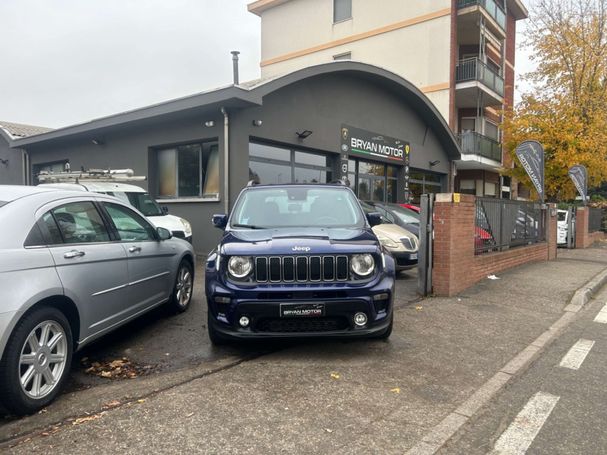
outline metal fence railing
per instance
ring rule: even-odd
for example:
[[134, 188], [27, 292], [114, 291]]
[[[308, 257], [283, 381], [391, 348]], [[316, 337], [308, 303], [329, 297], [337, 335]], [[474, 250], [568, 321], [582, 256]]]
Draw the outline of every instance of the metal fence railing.
[[589, 232], [604, 231], [607, 229], [607, 227], [604, 223], [605, 214], [606, 210], [599, 208], [589, 208], [589, 223], [588, 230]]
[[464, 8], [470, 6], [478, 5], [482, 6], [504, 31], [506, 28], [506, 14], [503, 8], [494, 0], [458, 0], [458, 5], [457, 5], [459, 9]]
[[490, 198], [476, 198], [476, 208], [474, 240], [475, 244], [475, 255], [495, 251], [503, 251], [514, 247], [528, 245], [545, 241], [545, 212], [539, 203]]
[[462, 154], [473, 154], [487, 158], [501, 163], [502, 159], [502, 153], [501, 144], [497, 141], [481, 134], [476, 132], [462, 132], [459, 136], [462, 152]]
[[456, 82], [478, 81], [496, 93], [501, 97], [504, 95], [504, 79], [496, 72], [490, 68], [477, 57], [470, 58], [459, 60], [456, 67]]

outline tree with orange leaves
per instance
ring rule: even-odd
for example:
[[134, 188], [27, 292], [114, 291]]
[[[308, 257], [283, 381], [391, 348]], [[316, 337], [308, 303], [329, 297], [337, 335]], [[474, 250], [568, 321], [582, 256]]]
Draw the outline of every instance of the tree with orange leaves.
[[[572, 199], [577, 193], [568, 175], [568, 169], [575, 164], [585, 164], [589, 173], [589, 189], [607, 180], [607, 0], [536, 0], [530, 12], [530, 23], [526, 32], [526, 43], [534, 49], [535, 53], [532, 59], [537, 65], [535, 70], [525, 76], [533, 88], [522, 95], [522, 101], [510, 112], [505, 112], [503, 125], [506, 148], [516, 162], [514, 151], [517, 145], [525, 139], [536, 139], [545, 147], [545, 189], [548, 200], [557, 201]], [[529, 180], [522, 167], [516, 166], [510, 173], [531, 188]]]

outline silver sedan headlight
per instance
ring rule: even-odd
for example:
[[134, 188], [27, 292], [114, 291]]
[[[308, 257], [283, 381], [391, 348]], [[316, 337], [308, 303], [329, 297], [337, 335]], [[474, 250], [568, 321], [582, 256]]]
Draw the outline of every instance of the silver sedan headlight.
[[375, 262], [373, 256], [370, 254], [357, 254], [352, 256], [350, 263], [351, 269], [353, 273], [361, 277], [366, 277], [372, 274], [375, 268]]
[[234, 278], [241, 279], [245, 277], [250, 274], [253, 268], [253, 262], [251, 257], [236, 256], [232, 256], [228, 262], [228, 271]]

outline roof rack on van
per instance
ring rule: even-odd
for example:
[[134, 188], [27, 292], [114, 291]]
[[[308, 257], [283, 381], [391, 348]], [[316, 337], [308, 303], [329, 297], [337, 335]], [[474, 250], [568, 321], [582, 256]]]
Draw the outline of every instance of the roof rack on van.
[[80, 181], [95, 182], [122, 182], [145, 181], [146, 176], [135, 176], [133, 169], [93, 169], [77, 171], [69, 171], [69, 169], [63, 172], [57, 172], [41, 171], [37, 176], [39, 183], [79, 183]]
[[247, 187], [250, 187], [255, 186], [259, 184], [260, 183], [255, 180], [251, 180], [247, 183]]

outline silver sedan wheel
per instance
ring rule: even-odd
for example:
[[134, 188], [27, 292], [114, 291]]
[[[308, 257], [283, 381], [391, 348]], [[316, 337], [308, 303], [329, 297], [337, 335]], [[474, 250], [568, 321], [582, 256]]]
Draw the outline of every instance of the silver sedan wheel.
[[178, 272], [176, 287], [176, 299], [178, 303], [181, 307], [186, 307], [190, 300], [192, 293], [192, 275], [188, 267], [184, 266], [181, 266]]
[[66, 366], [68, 349], [66, 334], [62, 326], [57, 321], [47, 320], [37, 325], [29, 334], [21, 350], [19, 361], [19, 377], [22, 390], [29, 398], [40, 399], [52, 392], [58, 385]]

